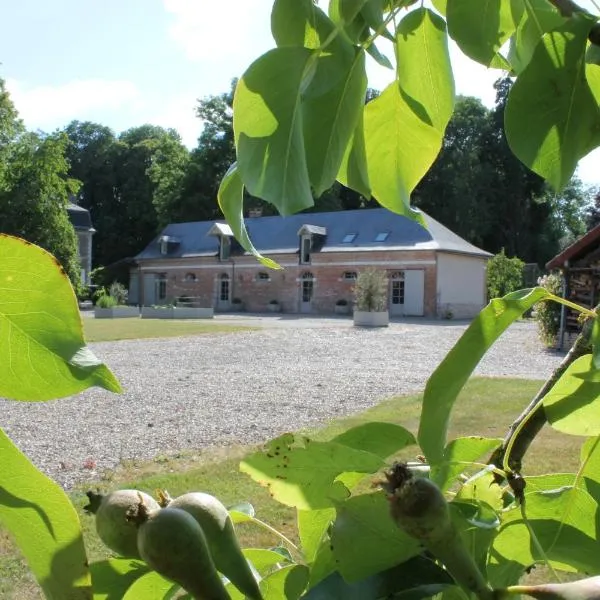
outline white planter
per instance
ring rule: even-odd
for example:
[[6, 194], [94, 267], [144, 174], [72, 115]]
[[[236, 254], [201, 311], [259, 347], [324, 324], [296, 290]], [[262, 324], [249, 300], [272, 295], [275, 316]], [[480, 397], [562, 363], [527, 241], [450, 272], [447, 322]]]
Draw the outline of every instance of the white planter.
[[183, 307], [142, 307], [141, 316], [143, 318], [166, 319], [208, 319], [214, 317], [214, 313], [213, 308]]
[[370, 327], [387, 327], [389, 324], [389, 315], [388, 311], [380, 312], [373, 312], [357, 311], [355, 310], [353, 314], [353, 321], [355, 326]]
[[94, 307], [94, 315], [96, 319], [111, 318], [139, 318], [140, 314], [139, 308], [136, 306], [117, 306], [108, 308]]

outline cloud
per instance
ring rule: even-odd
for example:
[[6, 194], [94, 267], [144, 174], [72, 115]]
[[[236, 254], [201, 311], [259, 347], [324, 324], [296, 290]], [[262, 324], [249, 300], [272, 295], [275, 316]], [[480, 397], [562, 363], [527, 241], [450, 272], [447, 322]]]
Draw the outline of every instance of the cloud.
[[220, 63], [226, 63], [232, 60], [245, 66], [253, 59], [273, 45], [269, 30], [271, 3], [261, 0], [247, 0], [231, 3], [220, 0], [163, 0], [164, 8], [173, 17], [167, 33], [184, 51], [188, 59], [194, 61], [212, 61]]
[[180, 134], [182, 141], [188, 148], [192, 148], [196, 147], [198, 138], [203, 128], [203, 122], [196, 116], [195, 109], [197, 105], [196, 99], [193, 94], [180, 94], [170, 98], [163, 109], [157, 114], [148, 120], [149, 122], [167, 128], [173, 128]]
[[73, 119], [84, 120], [126, 107], [129, 109], [140, 102], [140, 92], [134, 83], [124, 80], [91, 79], [87, 80], [77, 80], [57, 85], [41, 85], [30, 87], [23, 83], [14, 79], [8, 79], [5, 84], [18, 111], [28, 128], [48, 130], [62, 127]]

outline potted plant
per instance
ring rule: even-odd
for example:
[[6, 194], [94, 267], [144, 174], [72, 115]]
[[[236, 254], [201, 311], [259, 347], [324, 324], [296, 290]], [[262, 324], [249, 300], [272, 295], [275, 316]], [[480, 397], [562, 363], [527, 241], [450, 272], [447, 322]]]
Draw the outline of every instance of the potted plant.
[[356, 305], [353, 315], [354, 325], [369, 327], [381, 327], [389, 325], [389, 315], [387, 307], [387, 296], [388, 280], [385, 272], [374, 269], [368, 269], [359, 273], [354, 289]]
[[129, 306], [126, 304], [128, 296], [126, 288], [118, 282], [114, 282], [110, 287], [108, 293], [105, 288], [100, 288], [95, 295], [96, 301], [94, 309], [94, 314], [95, 318], [131, 318], [139, 317], [139, 310], [137, 306]]
[[274, 299], [269, 302], [268, 306], [268, 310], [271, 312], [280, 312], [281, 310], [281, 305], [280, 305], [278, 300]]
[[349, 302], [345, 299], [339, 299], [336, 303], [334, 309], [335, 314], [349, 314], [350, 310]]

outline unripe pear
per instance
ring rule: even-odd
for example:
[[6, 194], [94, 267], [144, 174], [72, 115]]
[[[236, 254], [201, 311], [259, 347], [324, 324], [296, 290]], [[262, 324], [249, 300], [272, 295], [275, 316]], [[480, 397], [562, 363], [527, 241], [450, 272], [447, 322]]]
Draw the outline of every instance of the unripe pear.
[[137, 543], [137, 527], [127, 519], [127, 514], [130, 509], [137, 506], [141, 501], [149, 511], [160, 509], [159, 505], [152, 497], [145, 493], [137, 490], [126, 489], [112, 492], [107, 495], [97, 494], [91, 491], [86, 492], [90, 502], [84, 509], [88, 513], [95, 514], [95, 519], [96, 530], [103, 543], [115, 553], [126, 558], [140, 558]]
[[166, 494], [162, 495], [162, 503], [171, 508], [177, 508], [190, 514], [200, 525], [207, 539], [211, 554], [217, 569], [224, 575], [250, 600], [263, 600], [258, 584], [244, 555], [235, 532], [233, 523], [226, 507], [215, 497], [209, 494], [201, 492], [193, 492], [182, 495], [172, 500]]
[[571, 582], [543, 584], [532, 586], [519, 585], [510, 587], [503, 591], [506, 593], [498, 595], [517, 594], [525, 594], [540, 600], [600, 600], [600, 575]]
[[188, 512], [175, 508], [162, 508], [146, 514], [143, 509], [137, 512], [131, 512], [130, 516], [138, 525], [138, 547], [141, 558], [153, 569], [166, 578], [178, 584], [197, 600], [230, 600], [230, 597], [214, 565], [205, 536], [198, 522]]

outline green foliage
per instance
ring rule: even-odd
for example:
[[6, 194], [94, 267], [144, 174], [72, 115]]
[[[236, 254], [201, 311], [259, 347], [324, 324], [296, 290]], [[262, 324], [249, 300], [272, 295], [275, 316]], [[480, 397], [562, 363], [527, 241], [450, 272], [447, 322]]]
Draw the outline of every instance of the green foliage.
[[524, 262], [517, 257], [507, 258], [503, 248], [500, 253], [491, 258], [487, 263], [487, 286], [489, 298], [498, 298], [521, 288], [523, 284], [523, 274]]
[[128, 292], [124, 285], [116, 281], [114, 281], [109, 288], [109, 295], [115, 300], [117, 305], [126, 305], [128, 298]]
[[388, 281], [386, 272], [370, 268], [362, 271], [358, 274], [354, 288], [356, 307], [358, 311], [376, 312], [385, 311], [387, 307]]
[[104, 293], [104, 294], [99, 295], [96, 301], [96, 306], [100, 308], [111, 308], [117, 306], [118, 304], [117, 300], [112, 295]]
[[[538, 327], [539, 336], [544, 344], [548, 346], [555, 346], [559, 331], [561, 306], [553, 302], [541, 302], [536, 305], [534, 314]], [[560, 295], [562, 290], [562, 277], [557, 273], [550, 273], [540, 278], [539, 285], [554, 295]]]

